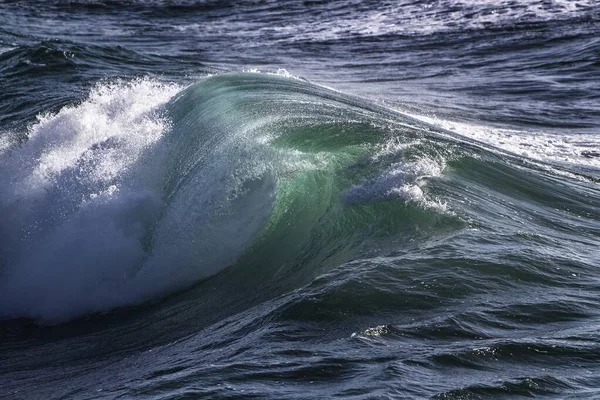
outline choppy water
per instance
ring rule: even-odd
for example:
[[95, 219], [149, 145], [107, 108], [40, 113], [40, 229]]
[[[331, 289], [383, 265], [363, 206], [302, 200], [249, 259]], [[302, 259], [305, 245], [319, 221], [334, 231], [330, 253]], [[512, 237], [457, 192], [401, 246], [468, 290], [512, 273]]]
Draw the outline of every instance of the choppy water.
[[119, 2], [107, 1], [1, 2], [0, 11], [0, 397], [10, 399], [166, 398], [373, 399], [404, 398], [469, 399], [533, 397], [582, 399], [600, 397], [600, 186], [600, 8], [594, 0], [406, 1], [391, 2]]

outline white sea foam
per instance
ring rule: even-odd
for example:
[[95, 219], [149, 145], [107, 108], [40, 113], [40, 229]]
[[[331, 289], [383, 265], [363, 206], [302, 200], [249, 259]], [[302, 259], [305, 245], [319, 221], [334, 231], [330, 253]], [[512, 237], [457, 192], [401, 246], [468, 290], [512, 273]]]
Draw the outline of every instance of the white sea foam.
[[440, 177], [446, 167], [445, 160], [424, 157], [412, 162], [403, 162], [394, 163], [382, 173], [357, 185], [352, 186], [345, 194], [345, 200], [350, 204], [395, 199], [399, 199], [418, 204], [424, 207], [441, 211], [447, 211], [446, 203], [427, 197], [422, 189], [429, 178]]
[[[0, 157], [0, 192], [0, 229], [3, 239], [0, 249], [0, 316], [28, 316], [51, 321], [125, 304], [136, 292], [124, 283], [124, 278], [147, 257], [144, 243], [145, 233], [159, 211], [160, 197], [153, 180], [160, 165], [159, 153], [151, 151], [169, 128], [168, 121], [161, 116], [160, 107], [180, 89], [175, 85], [164, 84], [148, 79], [98, 84], [86, 100], [77, 105], [66, 106], [56, 114], [41, 115], [28, 131], [28, 140], [19, 147], [2, 146], [9, 149]], [[145, 159], [151, 153], [152, 160]]]
[[249, 42], [261, 43], [260, 36], [268, 36], [271, 41], [320, 41], [337, 40], [356, 36], [363, 37], [398, 34], [403, 35], [419, 35], [462, 30], [472, 30], [509, 25], [525, 22], [538, 22], [583, 15], [598, 6], [596, 0], [581, 0], [577, 1], [561, 0], [443, 0], [439, 2], [393, 2], [383, 3], [374, 9], [370, 8], [351, 13], [335, 10], [331, 10], [317, 19], [312, 20], [305, 18], [303, 14], [286, 18], [286, 25], [278, 25], [270, 20], [267, 25], [262, 21], [256, 21], [220, 19], [208, 23], [179, 25], [172, 28], [176, 30], [204, 37], [208, 36], [237, 35], [243, 30]]
[[372, 157], [372, 160], [376, 161], [381, 158], [392, 155], [396, 155], [409, 148], [418, 145], [421, 141], [417, 140], [406, 142], [402, 138], [398, 137], [392, 137], [381, 146], [375, 153]]
[[18, 141], [17, 139], [17, 135], [13, 132], [0, 132], [0, 158], [6, 152], [10, 150], [12, 147], [16, 145]]
[[452, 121], [430, 116], [411, 115], [430, 124], [438, 126], [468, 138], [490, 145], [498, 149], [532, 160], [541, 162], [576, 166], [583, 166], [595, 168], [600, 168], [600, 158], [597, 152], [600, 147], [600, 139], [597, 134], [585, 134], [581, 133], [569, 135], [561, 135], [540, 131], [527, 131]]

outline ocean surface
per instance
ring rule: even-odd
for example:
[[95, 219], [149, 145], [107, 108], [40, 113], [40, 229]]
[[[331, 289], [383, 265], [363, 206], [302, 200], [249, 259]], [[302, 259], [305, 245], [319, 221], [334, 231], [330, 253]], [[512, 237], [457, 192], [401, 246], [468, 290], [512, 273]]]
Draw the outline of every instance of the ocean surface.
[[600, 399], [600, 2], [590, 0], [213, 1], [0, 1], [0, 399], [512, 399], [519, 398]]

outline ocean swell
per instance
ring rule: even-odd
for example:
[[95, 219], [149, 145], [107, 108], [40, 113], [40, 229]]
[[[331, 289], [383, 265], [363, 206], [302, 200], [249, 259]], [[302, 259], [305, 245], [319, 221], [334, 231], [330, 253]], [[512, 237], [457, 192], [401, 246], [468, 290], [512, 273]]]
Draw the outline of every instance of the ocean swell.
[[[427, 208], [440, 203], [424, 194], [427, 179], [441, 175], [445, 164], [442, 156], [409, 155], [429, 129], [365, 102], [289, 77], [249, 73], [208, 77], [185, 89], [147, 79], [99, 84], [82, 103], [66, 107], [52, 115], [41, 115], [29, 129], [25, 144], [6, 145], [0, 162], [4, 173], [1, 179], [2, 255], [0, 314], [4, 317], [28, 317], [52, 324], [89, 313], [140, 303], [189, 286], [232, 265], [262, 254], [248, 269], [259, 263], [281, 273], [281, 267], [311, 254], [310, 277], [321, 267], [328, 246], [350, 247], [363, 241], [386, 217], [371, 218], [382, 201]], [[402, 210], [396, 228], [404, 226]], [[339, 262], [352, 257], [350, 251]]]

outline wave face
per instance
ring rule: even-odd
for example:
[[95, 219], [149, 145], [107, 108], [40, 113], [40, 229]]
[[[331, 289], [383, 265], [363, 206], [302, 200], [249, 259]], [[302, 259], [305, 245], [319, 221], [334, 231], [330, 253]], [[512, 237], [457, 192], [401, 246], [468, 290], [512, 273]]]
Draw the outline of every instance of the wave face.
[[[316, 236], [325, 235], [319, 253], [329, 246], [349, 247], [367, 236], [359, 230], [367, 228], [355, 208], [395, 198], [439, 212], [445, 206], [426, 196], [421, 187], [428, 177], [440, 176], [446, 161], [438, 154], [411, 161], [398, 156], [417, 147], [423, 128], [400, 119], [394, 114], [363, 106], [356, 100], [296, 79], [255, 74], [210, 77], [185, 89], [145, 80], [98, 85], [83, 103], [65, 107], [56, 114], [42, 116], [29, 128], [28, 139], [22, 146], [4, 146], [2, 160], [2, 197], [3, 235], [2, 260], [1, 316], [29, 317], [52, 323], [90, 313], [143, 302], [191, 285], [230, 266], [250, 251], [272, 252], [275, 248], [290, 248], [278, 263], [298, 257]], [[339, 236], [359, 238], [342, 243]]]

